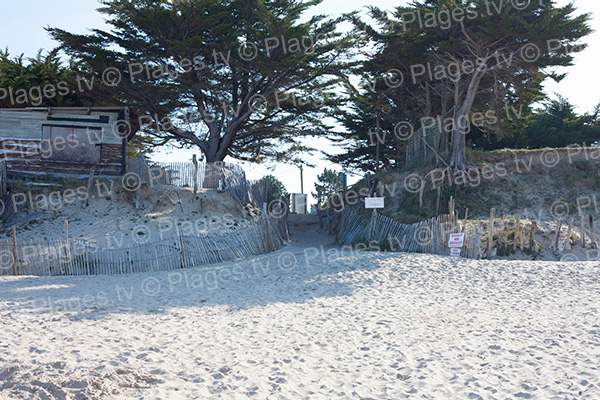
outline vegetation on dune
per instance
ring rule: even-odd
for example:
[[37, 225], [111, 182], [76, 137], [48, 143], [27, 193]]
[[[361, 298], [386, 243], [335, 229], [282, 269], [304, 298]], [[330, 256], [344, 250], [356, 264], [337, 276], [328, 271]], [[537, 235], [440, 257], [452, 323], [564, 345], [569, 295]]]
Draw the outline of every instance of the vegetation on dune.
[[[552, 68], [572, 65], [574, 54], [587, 46], [580, 41], [590, 33], [590, 14], [575, 15], [574, 4], [558, 7], [552, 2], [528, 3], [528, 7], [500, 7], [494, 10], [486, 0], [425, 0], [398, 7], [391, 14], [372, 6], [370, 13], [377, 23], [371, 27], [355, 16], [351, 16], [358, 32], [375, 49], [356, 72], [363, 78], [360, 88], [351, 88], [350, 107], [338, 114], [346, 129], [340, 136], [347, 141], [347, 154], [332, 157], [332, 161], [343, 162], [352, 167], [375, 170], [379, 163], [375, 163], [377, 147], [373, 135], [376, 125], [376, 115], [380, 115], [380, 164], [385, 168], [394, 165], [403, 154], [409, 132], [397, 129], [400, 123], [419, 128], [424, 118], [441, 117], [443, 125], [440, 149], [451, 168], [465, 170], [467, 142], [473, 140], [471, 131], [478, 126], [481, 135], [498, 139], [513, 134], [519, 137], [542, 129], [534, 124], [525, 130], [526, 121], [514, 113], [531, 114], [530, 106], [543, 99], [542, 84], [547, 77], [558, 81], [565, 77], [556, 73]], [[513, 140], [514, 145], [535, 146], [535, 140]], [[456, 15], [457, 10], [463, 16], [442, 21], [441, 16]], [[551, 38], [560, 38], [557, 44]], [[552, 125], [561, 131], [561, 125]], [[543, 124], [549, 121], [536, 121]]]
[[[408, 134], [397, 125], [406, 122], [415, 130], [425, 118], [442, 117], [439, 159], [460, 171], [468, 167], [469, 158], [479, 152], [506, 148], [533, 149], [581, 144], [593, 145], [600, 140], [600, 107], [580, 115], [566, 98], [549, 99], [541, 90], [544, 79], [563, 79], [554, 68], [572, 65], [574, 54], [587, 48], [583, 41], [590, 32], [590, 14], [578, 14], [573, 3], [560, 8], [553, 2], [529, 2], [526, 7], [492, 6], [486, 0], [419, 0], [387, 12], [372, 6], [368, 11], [375, 23], [369, 26], [355, 12], [333, 20], [323, 16], [303, 17], [323, 0], [302, 1], [210, 0], [172, 1], [160, 0], [103, 0], [99, 9], [113, 29], [80, 35], [55, 28], [47, 29], [60, 47], [30, 60], [0, 52], [0, 88], [11, 88], [11, 95], [0, 96], [0, 107], [103, 105], [128, 104], [143, 114], [144, 125], [129, 148], [130, 155], [145, 154], [168, 143], [177, 147], [199, 148], [208, 162], [223, 160], [227, 156], [255, 162], [269, 160], [300, 163], [302, 153], [310, 150], [303, 139], [312, 136], [327, 137], [345, 150], [328, 158], [351, 171], [396, 171], [404, 169]], [[106, 84], [104, 72], [114, 69], [119, 72], [116, 84]], [[355, 28], [350, 34], [340, 34], [339, 24], [350, 20]], [[437, 16], [429, 24], [409, 16]], [[72, 58], [67, 66], [59, 60], [60, 50]], [[345, 128], [337, 133], [331, 129], [332, 118]], [[460, 10], [464, 18], [440, 19], [444, 15], [454, 15]]]

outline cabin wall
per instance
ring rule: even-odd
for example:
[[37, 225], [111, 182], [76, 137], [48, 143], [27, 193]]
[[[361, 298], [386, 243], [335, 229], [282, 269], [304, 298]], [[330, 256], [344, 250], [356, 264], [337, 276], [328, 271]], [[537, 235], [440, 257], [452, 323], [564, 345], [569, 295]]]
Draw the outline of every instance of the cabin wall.
[[50, 173], [60, 176], [87, 176], [90, 170], [94, 170], [96, 175], [117, 176], [122, 174], [124, 163], [124, 147], [126, 143], [117, 131], [116, 123], [124, 118], [118, 111], [93, 111], [89, 114], [72, 112], [54, 112], [50, 115], [45, 112], [0, 110], [0, 159], [6, 159], [9, 175], [43, 175]]

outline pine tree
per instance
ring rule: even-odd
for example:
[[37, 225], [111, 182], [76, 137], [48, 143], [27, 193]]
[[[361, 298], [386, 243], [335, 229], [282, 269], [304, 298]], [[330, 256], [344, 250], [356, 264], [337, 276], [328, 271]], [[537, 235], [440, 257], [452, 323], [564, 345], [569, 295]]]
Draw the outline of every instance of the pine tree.
[[341, 189], [341, 185], [340, 174], [333, 170], [325, 168], [322, 174], [318, 175], [317, 180], [314, 184], [316, 192], [312, 193], [313, 197], [317, 198], [319, 205], [323, 199], [326, 199]]

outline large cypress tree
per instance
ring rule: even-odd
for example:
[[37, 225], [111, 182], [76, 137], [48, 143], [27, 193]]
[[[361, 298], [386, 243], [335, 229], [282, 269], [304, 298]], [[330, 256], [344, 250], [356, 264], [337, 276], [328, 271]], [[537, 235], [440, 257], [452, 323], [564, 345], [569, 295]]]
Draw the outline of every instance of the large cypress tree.
[[[371, 11], [380, 25], [381, 30], [360, 28], [375, 42], [378, 52], [367, 65], [376, 66], [379, 59], [387, 62], [380, 64], [380, 75], [385, 74], [393, 65], [405, 75], [405, 90], [386, 90], [382, 92], [399, 104], [411, 98], [419, 104], [421, 116], [450, 114], [453, 120], [450, 138], [450, 165], [458, 169], [464, 169], [466, 160], [466, 137], [474, 111], [500, 110], [515, 106], [527, 108], [533, 101], [540, 99], [542, 83], [548, 77], [560, 80], [563, 76], [552, 73], [552, 67], [572, 65], [574, 51], [581, 51], [586, 47], [578, 41], [590, 33], [589, 14], [574, 16], [575, 8], [573, 4], [558, 8], [553, 1], [533, 2], [511, 2], [504, 0], [422, 0], [397, 8], [391, 16], [377, 9]], [[502, 130], [502, 120], [494, 126], [486, 126], [491, 130]]]
[[[127, 102], [148, 115], [144, 130], [152, 134], [154, 146], [170, 142], [199, 148], [208, 162], [221, 161], [227, 156], [258, 162], [266, 157], [291, 161], [297, 152], [304, 149], [299, 139], [306, 136], [324, 134], [328, 129], [323, 120], [336, 100], [334, 90], [346, 66], [346, 54], [353, 40], [336, 33], [337, 21], [318, 16], [302, 21], [305, 11], [322, 1], [274, 0], [103, 0], [99, 11], [107, 16], [112, 31], [95, 30], [91, 35], [78, 35], [55, 28], [49, 29], [51, 35], [61, 43], [61, 47], [82, 65], [94, 98], [103, 103]], [[121, 77], [117, 85], [97, 85], [103, 80], [116, 81]], [[106, 76], [107, 68], [115, 68]]]

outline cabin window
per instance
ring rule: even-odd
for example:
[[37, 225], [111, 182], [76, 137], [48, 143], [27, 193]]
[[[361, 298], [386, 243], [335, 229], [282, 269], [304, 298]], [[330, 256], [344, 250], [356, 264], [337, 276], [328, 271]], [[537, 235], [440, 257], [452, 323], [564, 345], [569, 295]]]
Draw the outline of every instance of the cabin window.
[[101, 143], [102, 132], [101, 128], [72, 127], [60, 126], [43, 126], [42, 133], [42, 158], [48, 160], [67, 162], [86, 163], [100, 163], [102, 142]]

